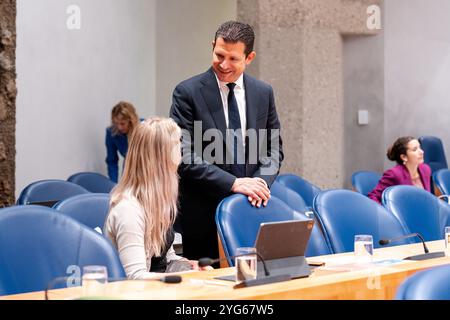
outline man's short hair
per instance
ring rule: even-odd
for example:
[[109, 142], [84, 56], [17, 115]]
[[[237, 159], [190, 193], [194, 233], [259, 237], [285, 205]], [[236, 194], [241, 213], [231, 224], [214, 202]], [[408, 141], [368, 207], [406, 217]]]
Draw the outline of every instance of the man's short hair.
[[216, 32], [214, 42], [220, 37], [226, 42], [237, 43], [239, 40], [245, 44], [245, 55], [248, 56], [253, 50], [255, 35], [253, 30], [251, 26], [247, 24], [235, 21], [227, 21], [220, 26]]

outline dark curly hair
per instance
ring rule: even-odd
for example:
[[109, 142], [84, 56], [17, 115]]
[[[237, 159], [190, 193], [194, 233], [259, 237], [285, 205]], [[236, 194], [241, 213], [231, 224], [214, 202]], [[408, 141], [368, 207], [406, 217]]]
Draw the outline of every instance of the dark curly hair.
[[415, 137], [409, 136], [404, 136], [406, 137], [401, 137], [399, 138], [388, 148], [387, 153], [387, 158], [392, 161], [396, 161], [398, 164], [402, 164], [403, 160], [401, 159], [401, 155], [405, 155], [407, 154], [408, 144], [410, 141], [416, 139]]

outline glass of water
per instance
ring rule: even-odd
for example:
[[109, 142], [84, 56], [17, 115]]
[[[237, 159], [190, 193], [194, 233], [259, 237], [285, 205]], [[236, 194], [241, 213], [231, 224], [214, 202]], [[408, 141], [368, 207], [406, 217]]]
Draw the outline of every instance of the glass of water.
[[83, 295], [86, 296], [101, 296], [105, 294], [105, 286], [108, 281], [108, 277], [107, 270], [106, 266], [92, 265], [83, 267], [82, 283]]
[[355, 235], [354, 240], [354, 250], [355, 258], [357, 263], [368, 263], [372, 262], [373, 254], [373, 239], [372, 235]]
[[257, 275], [257, 261], [256, 248], [252, 247], [241, 247], [236, 249], [235, 265], [236, 269], [236, 282], [239, 283], [246, 280], [256, 279]]
[[446, 226], [445, 229], [445, 253], [447, 257], [450, 257], [450, 226]]

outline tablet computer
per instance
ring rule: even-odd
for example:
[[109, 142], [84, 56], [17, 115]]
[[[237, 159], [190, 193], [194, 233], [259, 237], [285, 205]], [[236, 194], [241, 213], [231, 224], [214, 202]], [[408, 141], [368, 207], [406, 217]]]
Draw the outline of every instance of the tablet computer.
[[255, 244], [257, 251], [265, 260], [269, 260], [283, 258], [299, 256], [304, 256], [314, 223], [314, 220], [294, 220], [292, 221], [285, 221], [261, 223], [257, 236]]
[[[255, 247], [266, 263], [267, 268], [272, 276], [281, 275], [289, 275], [293, 278], [308, 277], [311, 273], [311, 268], [304, 257], [306, 249], [314, 224], [314, 220], [296, 220], [261, 223], [255, 243]], [[259, 260], [258, 262], [257, 273], [259, 278], [264, 277], [264, 270]]]

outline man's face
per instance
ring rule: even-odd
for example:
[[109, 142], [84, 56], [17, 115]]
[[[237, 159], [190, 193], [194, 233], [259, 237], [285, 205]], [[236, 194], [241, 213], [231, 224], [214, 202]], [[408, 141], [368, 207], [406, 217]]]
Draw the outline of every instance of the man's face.
[[213, 44], [213, 57], [212, 66], [219, 80], [227, 83], [236, 81], [245, 70], [246, 66], [249, 65], [254, 58], [256, 53], [253, 50], [246, 58], [245, 51], [245, 44], [239, 40], [237, 43], [228, 43], [219, 37]]

